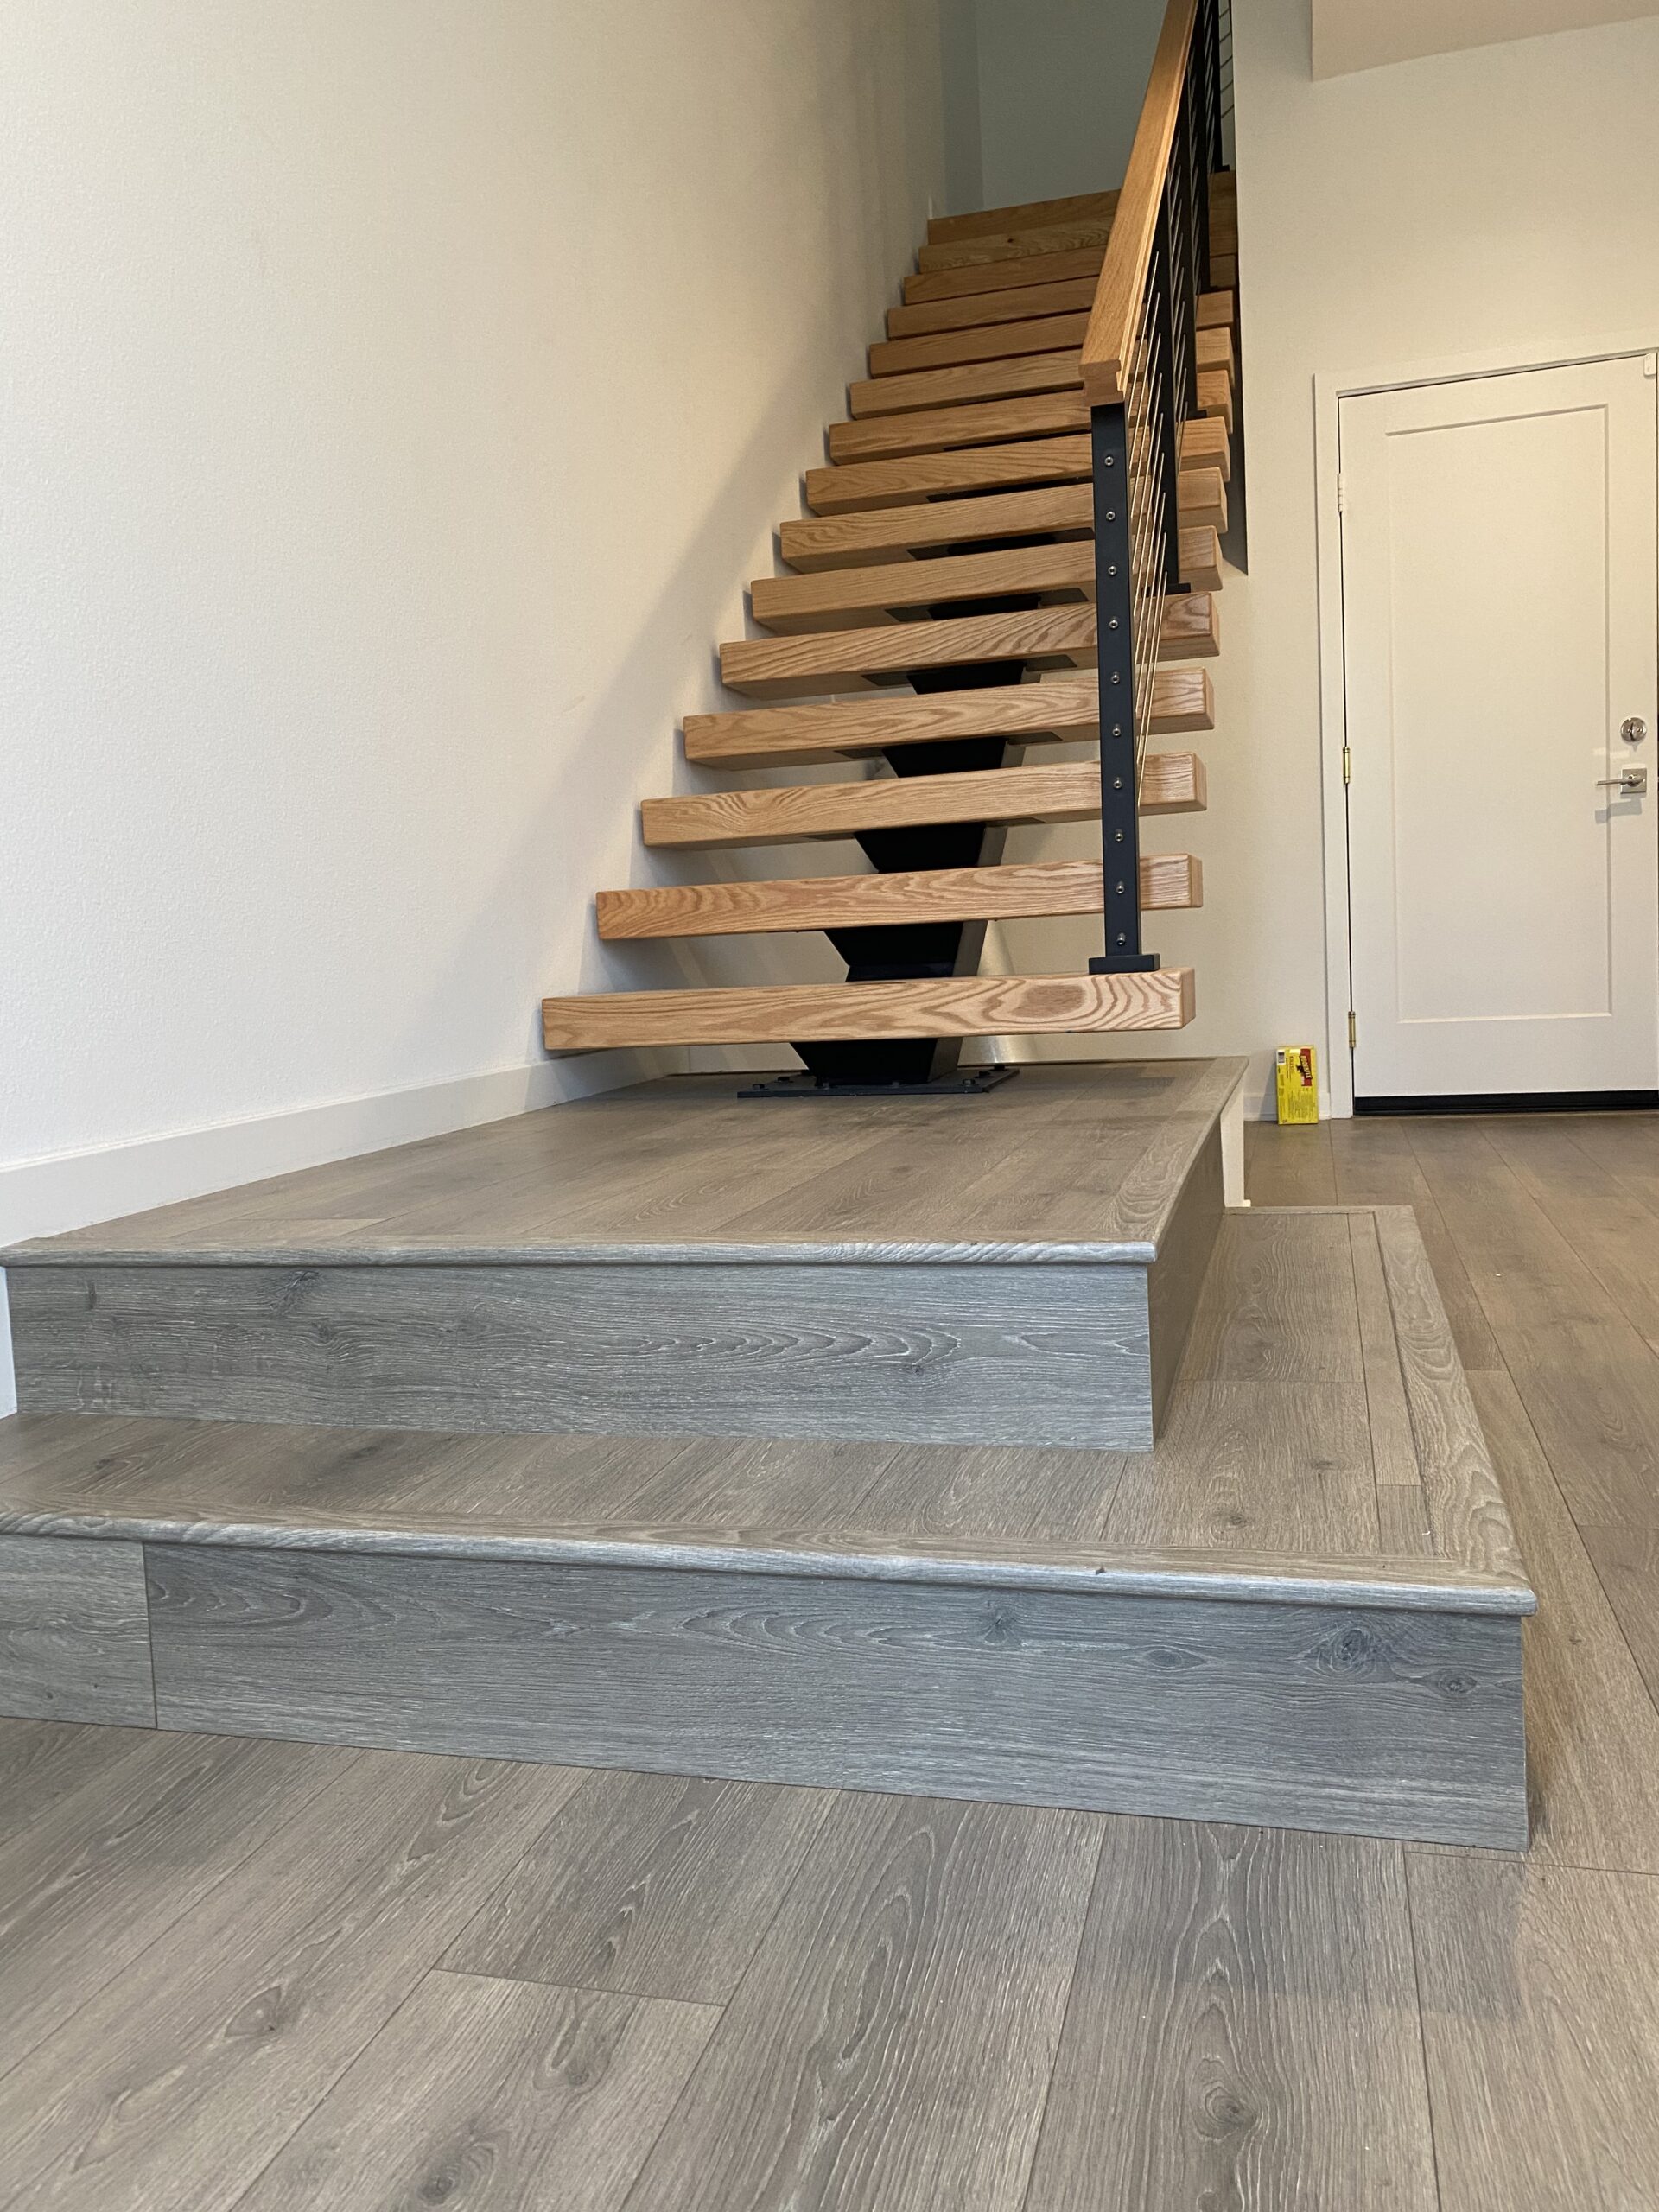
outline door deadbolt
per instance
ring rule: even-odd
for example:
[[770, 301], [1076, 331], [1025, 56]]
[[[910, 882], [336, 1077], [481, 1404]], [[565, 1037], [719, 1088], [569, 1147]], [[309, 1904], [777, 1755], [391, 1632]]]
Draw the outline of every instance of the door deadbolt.
[[1621, 727], [1620, 734], [1624, 742], [1634, 746], [1641, 744], [1649, 734], [1646, 721], [1638, 715], [1625, 719]]

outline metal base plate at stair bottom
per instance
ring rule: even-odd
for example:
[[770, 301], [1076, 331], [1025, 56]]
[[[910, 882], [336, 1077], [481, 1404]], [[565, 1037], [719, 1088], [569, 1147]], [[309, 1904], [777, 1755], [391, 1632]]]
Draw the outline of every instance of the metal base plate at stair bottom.
[[807, 1074], [782, 1076], [772, 1081], [744, 1088], [736, 1094], [741, 1099], [926, 1096], [986, 1093], [1020, 1072], [1017, 1065], [997, 1065], [982, 1067], [933, 1082], [917, 1084], [837, 1084], [823, 1082]]

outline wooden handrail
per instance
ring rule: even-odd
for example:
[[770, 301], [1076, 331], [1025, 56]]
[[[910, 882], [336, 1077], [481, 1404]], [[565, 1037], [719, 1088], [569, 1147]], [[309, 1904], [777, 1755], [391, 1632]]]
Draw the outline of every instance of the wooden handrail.
[[1169, 0], [1124, 181], [1116, 207], [1081, 356], [1082, 377], [1086, 395], [1095, 406], [1122, 401], [1127, 396], [1127, 366], [1132, 356], [1192, 48], [1198, 0]]

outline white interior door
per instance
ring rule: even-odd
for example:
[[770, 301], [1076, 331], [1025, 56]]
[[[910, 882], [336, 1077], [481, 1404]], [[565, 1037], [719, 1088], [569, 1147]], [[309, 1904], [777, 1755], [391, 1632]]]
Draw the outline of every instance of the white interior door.
[[1656, 380], [1640, 356], [1345, 397], [1340, 404], [1344, 679], [1347, 718], [1350, 898], [1357, 1099], [1653, 1090], [1659, 1082], [1659, 721], [1656, 480]]

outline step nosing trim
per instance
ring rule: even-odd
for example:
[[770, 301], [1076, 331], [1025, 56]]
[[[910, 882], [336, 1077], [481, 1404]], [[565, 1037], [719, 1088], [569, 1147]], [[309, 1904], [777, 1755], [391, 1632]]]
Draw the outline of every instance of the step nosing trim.
[[88, 1247], [57, 1250], [26, 1249], [0, 1254], [0, 1268], [29, 1269], [250, 1268], [304, 1271], [372, 1267], [531, 1267], [645, 1265], [766, 1266], [1154, 1266], [1157, 1244], [1142, 1237], [1117, 1240], [967, 1242], [847, 1240], [834, 1243], [734, 1242], [567, 1243], [550, 1246], [368, 1246], [134, 1249]]
[[73, 1541], [97, 1540], [341, 1554], [371, 1554], [562, 1567], [613, 1567], [957, 1586], [1157, 1600], [1178, 1599], [1521, 1617], [1535, 1611], [1536, 1597], [1527, 1582], [1417, 1559], [1268, 1560], [1211, 1554], [1098, 1553], [1058, 1559], [1040, 1554], [990, 1556], [964, 1548], [957, 1553], [789, 1538], [747, 1541], [741, 1532], [596, 1524], [530, 1532], [469, 1530], [436, 1524], [374, 1529], [279, 1520], [219, 1521], [180, 1513], [60, 1511], [0, 1502], [0, 1532]]

